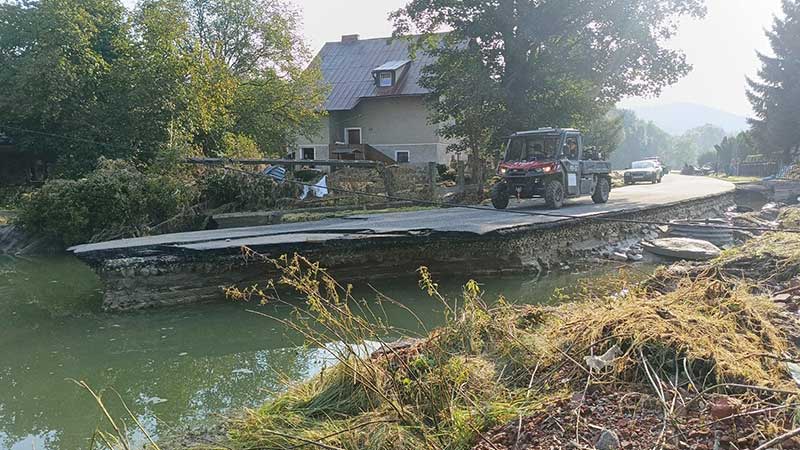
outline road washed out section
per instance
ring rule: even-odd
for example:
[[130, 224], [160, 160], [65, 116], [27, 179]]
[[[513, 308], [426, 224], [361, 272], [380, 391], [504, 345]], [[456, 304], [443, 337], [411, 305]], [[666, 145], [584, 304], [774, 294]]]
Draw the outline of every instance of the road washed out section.
[[734, 185], [710, 178], [669, 175], [659, 185], [638, 185], [613, 190], [608, 205], [595, 205], [589, 200], [573, 201], [559, 211], [546, 210], [538, 201], [513, 202], [510, 208], [531, 213], [566, 214], [569, 218], [458, 208], [357, 216], [313, 222], [181, 233], [80, 245], [69, 249], [97, 272], [104, 284], [104, 308], [111, 310], [128, 310], [206, 301], [221, 298], [224, 286], [246, 285], [265, 280], [271, 275], [269, 264], [244, 260], [241, 249], [246, 247], [268, 257], [297, 253], [319, 261], [340, 277], [357, 279], [405, 275], [424, 265], [439, 273], [480, 274], [547, 270], [552, 264], [585, 257], [611, 244], [651, 231], [655, 226], [594, 220], [599, 217], [646, 221], [715, 217], [733, 203]]

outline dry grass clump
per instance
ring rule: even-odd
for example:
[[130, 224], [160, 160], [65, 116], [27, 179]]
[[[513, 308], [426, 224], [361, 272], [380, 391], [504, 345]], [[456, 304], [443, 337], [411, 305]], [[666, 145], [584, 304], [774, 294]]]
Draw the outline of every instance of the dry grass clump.
[[[279, 283], [296, 289], [306, 297], [307, 307], [297, 309], [295, 318], [287, 324], [304, 334], [309, 344], [326, 349], [337, 363], [309, 381], [297, 385], [258, 410], [247, 411], [244, 416], [229, 423], [229, 437], [234, 448], [292, 448], [312, 442], [318, 447], [333, 449], [467, 449], [474, 445], [475, 434], [542, 407], [545, 396], [531, 396], [526, 388], [508, 382], [507, 362], [498, 356], [505, 336], [514, 330], [515, 315], [511, 306], [504, 302], [491, 306], [484, 302], [478, 283], [468, 282], [461, 298], [451, 301], [442, 297], [426, 269], [421, 270], [421, 286], [443, 307], [447, 325], [422, 339], [400, 346], [388, 342], [400, 332], [385, 324], [380, 308], [352, 297], [350, 287], [340, 285], [316, 264], [297, 256], [276, 261], [283, 274]], [[267, 300], [264, 290], [251, 289], [247, 291], [231, 290], [230, 295], [240, 298], [260, 297]], [[347, 345], [325, 345], [332, 342]]]
[[[492, 303], [486, 302], [477, 282], [467, 283], [460, 299], [444, 299], [427, 270], [421, 268], [421, 287], [443, 306], [445, 325], [419, 340], [396, 345], [387, 342], [402, 332], [387, 325], [378, 307], [352, 297], [350, 286], [342, 286], [316, 264], [297, 256], [275, 262], [284, 274], [278, 283], [295, 288], [306, 297], [307, 308], [298, 308], [294, 320], [286, 323], [305, 335], [309, 344], [327, 349], [338, 363], [308, 381], [292, 387], [273, 401], [228, 423], [229, 447], [289, 449], [308, 447], [331, 449], [469, 449], [482, 442], [489, 445], [485, 432], [535, 414], [593, 385], [660, 392], [660, 396], [699, 395], [704, 389], [726, 383], [790, 389], [790, 377], [784, 365], [790, 344], [771, 319], [779, 312], [767, 298], [752, 294], [750, 286], [717, 279], [708, 271], [699, 278], [680, 277], [663, 293], [645, 286], [626, 286], [620, 294], [552, 307], [516, 307], [502, 298]], [[620, 350], [602, 369], [591, 368], [586, 357], [601, 355], [611, 348]], [[238, 298], [257, 296], [270, 301], [264, 291], [230, 291]]]
[[747, 242], [740, 247], [724, 252], [718, 259], [712, 262], [711, 268], [721, 271], [720, 276], [732, 277], [747, 280], [763, 291], [775, 290], [775, 288], [797, 276], [800, 272], [800, 233], [772, 232], [755, 238]]
[[800, 228], [800, 207], [789, 207], [791, 208], [786, 208], [781, 211], [778, 217], [778, 221], [782, 229], [792, 228], [795, 229]]
[[[740, 382], [769, 386], [785, 385], [788, 377], [780, 361], [788, 350], [788, 343], [783, 334], [770, 320], [778, 310], [768, 298], [752, 295], [746, 286], [728, 289], [724, 283], [708, 278], [694, 280], [682, 279], [675, 290], [663, 295], [649, 295], [646, 291], [634, 290], [625, 295], [599, 302], [567, 304], [548, 314], [548, 318], [532, 335], [535, 347], [541, 350], [543, 361], [548, 365], [562, 361], [566, 353], [579, 362], [588, 354], [601, 355], [616, 344], [623, 354], [612, 367], [611, 373], [617, 381], [641, 382], [647, 379], [642, 364], [642, 355], [655, 367], [665, 367], [682, 372], [683, 360], [691, 367], [698, 367], [693, 375], [712, 382]], [[581, 371], [575, 368], [574, 373], [581, 377]]]

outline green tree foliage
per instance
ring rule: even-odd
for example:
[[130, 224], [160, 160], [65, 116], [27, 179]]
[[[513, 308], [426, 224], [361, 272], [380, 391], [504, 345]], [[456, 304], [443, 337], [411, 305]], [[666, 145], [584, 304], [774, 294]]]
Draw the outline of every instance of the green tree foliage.
[[[251, 153], [254, 144], [259, 154], [280, 154], [298, 135], [312, 133], [324, 98], [318, 70], [303, 70], [309, 54], [297, 32], [297, 14], [281, 0], [144, 0], [129, 13], [118, 0], [20, 0], [0, 5], [0, 86], [4, 87], [0, 102], [0, 129], [12, 136], [23, 150], [41, 153], [49, 160], [57, 160], [65, 175], [82, 175], [93, 169], [99, 156], [129, 159], [149, 163], [166, 151], [212, 155]], [[247, 144], [245, 149], [230, 149], [232, 141]]]
[[719, 164], [719, 169], [727, 173], [731, 173], [731, 169], [734, 162], [742, 162], [746, 157], [755, 153], [755, 149], [751, 134], [747, 132], [741, 132], [733, 137], [725, 137], [715, 148]]
[[[705, 12], [702, 0], [621, 0], [610, 3], [606, 0], [545, 0], [539, 1], [503, 0], [488, 2], [481, 0], [411, 0], [408, 5], [392, 14], [397, 35], [423, 34], [416, 42], [438, 57], [438, 61], [426, 69], [422, 83], [434, 92], [431, 121], [445, 124], [441, 131], [445, 137], [463, 139], [474, 155], [494, 146], [510, 132], [542, 126], [571, 126], [586, 127], [605, 114], [623, 97], [656, 94], [665, 86], [675, 82], [691, 69], [682, 53], [663, 46], [675, 32], [676, 20], [682, 16], [702, 16]], [[446, 29], [447, 34], [435, 34]]]
[[728, 134], [723, 129], [714, 125], [708, 124], [703, 126], [687, 130], [682, 136], [683, 139], [691, 142], [697, 146], [700, 153], [715, 152], [715, 146], [725, 138]]
[[619, 147], [622, 143], [624, 138], [625, 122], [624, 114], [616, 110], [614, 110], [592, 122], [586, 130], [583, 137], [585, 146], [593, 146], [606, 158], [613, 154]]
[[633, 111], [624, 110], [620, 112], [623, 121], [621, 142], [611, 158], [612, 164], [617, 168], [629, 167], [631, 162], [654, 156], [660, 157], [665, 164], [672, 168], [679, 168], [686, 164], [692, 165], [699, 164], [698, 157], [716, 152], [716, 145], [726, 137], [725, 131], [718, 127], [711, 125], [707, 125], [689, 130], [681, 136], [673, 136], [661, 129], [653, 123], [638, 119]]
[[[130, 46], [124, 8], [117, 0], [42, 0], [38, 2], [0, 3], [0, 104], [0, 124], [8, 126], [3, 132], [14, 138], [20, 148], [59, 158], [66, 163], [76, 160], [95, 160], [99, 154], [118, 155], [127, 151], [127, 143], [117, 141], [109, 131], [110, 123], [104, 115], [107, 102], [113, 102], [116, 96], [110, 88], [115, 67], [129, 55]], [[48, 134], [21, 133], [19, 128], [39, 130]], [[60, 139], [58, 135], [69, 136], [70, 140]]]
[[[641, 120], [637, 118], [634, 112], [627, 110], [620, 111], [623, 121], [622, 142], [612, 155], [611, 162], [615, 168], [627, 168], [634, 161], [649, 157], [658, 156], [663, 157], [669, 153], [673, 147], [673, 137], [658, 127], [654, 123]], [[675, 161], [665, 158], [664, 162], [674, 168]]]
[[800, 3], [796, 0], [782, 0], [784, 17], [775, 18], [772, 29], [766, 32], [774, 55], [758, 54], [762, 64], [757, 79], [748, 79], [748, 96], [756, 115], [750, 120], [753, 136], [762, 153], [773, 155], [787, 163], [791, 162], [800, 150]]

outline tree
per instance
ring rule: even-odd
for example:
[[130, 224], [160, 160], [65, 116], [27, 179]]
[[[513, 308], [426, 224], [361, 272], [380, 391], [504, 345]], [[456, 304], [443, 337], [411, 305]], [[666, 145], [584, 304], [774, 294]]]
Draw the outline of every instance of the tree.
[[275, 0], [187, 0], [187, 6], [191, 13], [192, 34], [211, 57], [226, 64], [234, 76], [244, 78], [257, 77], [265, 72], [285, 73], [294, 71], [298, 64], [304, 63], [309, 55], [308, 50], [298, 32], [299, 13], [286, 2]]
[[281, 0], [142, 0], [131, 13], [117, 0], [19, 0], [12, 3], [0, 3], [0, 107], [0, 130], [13, 138], [22, 150], [44, 154], [46, 160], [55, 161], [63, 174], [75, 178], [93, 170], [99, 157], [126, 159], [148, 164], [166, 153], [171, 155], [191, 153], [219, 156], [229, 154], [279, 154], [301, 134], [313, 133], [324, 100], [319, 69], [304, 70], [309, 55], [296, 29], [296, 14]]
[[650, 157], [659, 156], [669, 165], [674, 167], [671, 157], [674, 138], [651, 122], [646, 122], [637, 118], [633, 111], [623, 110], [620, 113], [623, 123], [621, 141], [617, 149], [611, 156], [612, 165], [616, 168], [630, 167], [631, 162]]
[[625, 122], [624, 114], [616, 110], [614, 110], [592, 122], [589, 126], [584, 134], [583, 138], [585, 146], [594, 146], [605, 158], [609, 158], [618, 148], [623, 142]]
[[724, 137], [720, 144], [716, 145], [715, 148], [720, 167], [719, 168], [729, 174], [731, 174], [734, 161], [740, 162], [755, 152], [754, 145], [750, 133], [746, 132], [741, 132], [734, 137]]
[[782, 0], [784, 17], [776, 17], [772, 29], [766, 33], [769, 39], [774, 56], [758, 53], [762, 66], [756, 79], [748, 79], [749, 88], [747, 94], [755, 113], [755, 117], [749, 120], [753, 136], [762, 153], [774, 155], [787, 164], [793, 160], [800, 149], [800, 3], [796, 0]]
[[316, 66], [305, 67], [310, 58], [310, 53], [299, 33], [299, 13], [285, 1], [277, 0], [186, 0], [192, 39], [199, 43], [202, 52], [218, 64], [227, 68], [235, 83], [228, 110], [230, 122], [204, 136], [203, 146], [205, 153], [218, 154], [225, 153], [221, 144], [226, 133], [234, 133], [255, 142], [262, 152], [276, 156], [293, 144], [298, 134], [311, 134], [318, 125], [324, 99], [324, 90], [321, 82], [321, 73]]
[[721, 166], [718, 159], [718, 155], [716, 151], [706, 151], [699, 154], [697, 158], [697, 164], [701, 167], [709, 166], [715, 169], [715, 170], [719, 170]]
[[[105, 104], [114, 101], [114, 96], [106, 89], [116, 65], [127, 57], [129, 49], [128, 29], [124, 19], [126, 9], [116, 0], [42, 0], [37, 2], [0, 3], [0, 85], [3, 93], [0, 97], [0, 124], [4, 127], [3, 131], [14, 139], [21, 150], [39, 153], [47, 159], [59, 159], [68, 170], [76, 169], [76, 161], [95, 160], [99, 155], [127, 156], [126, 143], [114, 141], [115, 136], [109, 132], [114, 124], [99, 112], [106, 110]], [[32, 134], [23, 130], [36, 130]]]
[[[485, 154], [487, 142], [490, 147], [510, 132], [546, 125], [575, 126], [585, 127], [604, 115], [623, 97], [656, 94], [665, 86], [675, 82], [691, 69], [682, 53], [665, 48], [663, 43], [675, 33], [675, 19], [687, 15], [700, 17], [704, 14], [703, 0], [620, 0], [610, 3], [606, 0], [543, 0], [539, 1], [503, 0], [488, 2], [481, 0], [412, 0], [408, 5], [392, 14], [397, 35], [423, 34], [414, 42], [439, 58], [425, 70], [422, 84], [432, 91], [434, 119], [455, 119], [455, 124], [442, 130], [445, 137], [464, 139], [476, 161]], [[443, 30], [450, 30], [445, 34], [435, 34]]]

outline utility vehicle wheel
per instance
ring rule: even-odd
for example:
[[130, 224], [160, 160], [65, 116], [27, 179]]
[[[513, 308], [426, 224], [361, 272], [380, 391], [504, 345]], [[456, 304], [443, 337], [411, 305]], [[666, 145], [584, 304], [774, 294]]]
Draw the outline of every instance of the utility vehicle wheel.
[[550, 180], [545, 187], [545, 192], [544, 196], [547, 207], [555, 209], [558, 209], [562, 207], [564, 202], [564, 190], [563, 185], [560, 181], [556, 180]]
[[607, 203], [609, 197], [610, 189], [610, 184], [608, 178], [604, 177], [600, 177], [598, 181], [593, 195], [592, 196], [592, 200], [597, 204], [602, 204]]
[[491, 201], [494, 208], [499, 209], [504, 209], [508, 206], [510, 197], [508, 193], [505, 185], [501, 183], [494, 186], [491, 191]]

